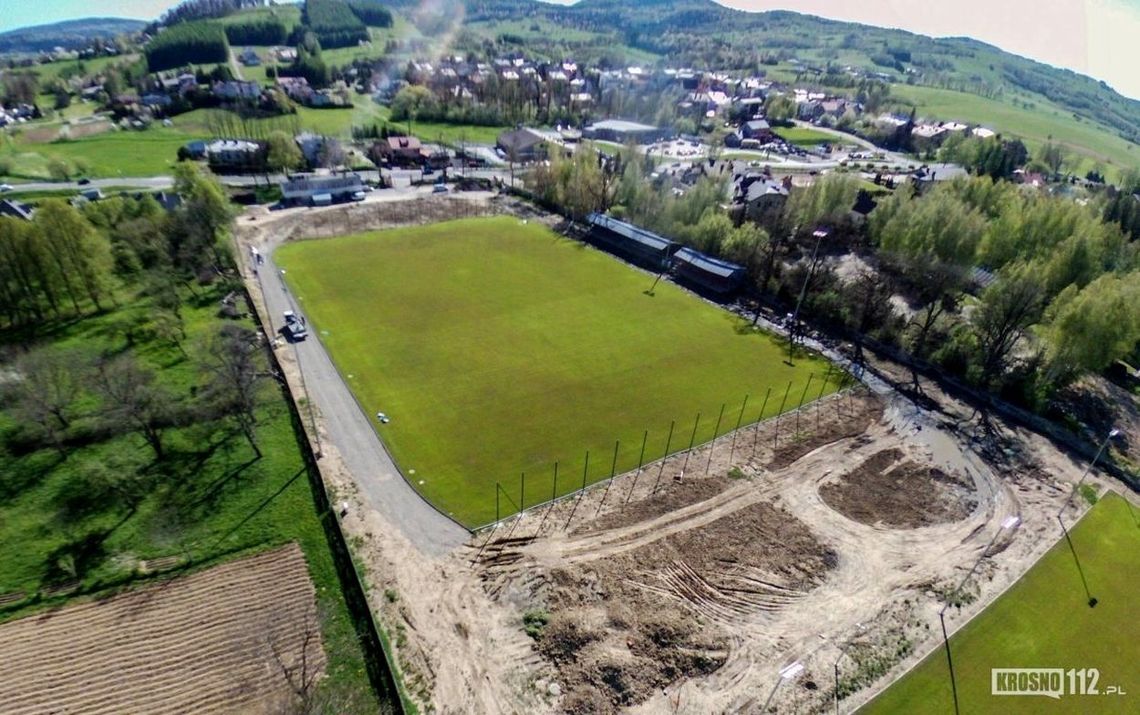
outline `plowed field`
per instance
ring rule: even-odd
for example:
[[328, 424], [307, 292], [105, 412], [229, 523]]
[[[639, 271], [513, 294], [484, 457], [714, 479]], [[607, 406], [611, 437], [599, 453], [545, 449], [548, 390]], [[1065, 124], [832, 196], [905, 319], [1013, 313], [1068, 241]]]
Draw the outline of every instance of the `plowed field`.
[[306, 681], [326, 666], [315, 609], [315, 594], [300, 547], [292, 545], [117, 596], [29, 617], [0, 626], [0, 710], [9, 715], [49, 713], [94, 715], [120, 713], [259, 712], [285, 702], [293, 692], [284, 674], [289, 669], [296, 682], [304, 669]]

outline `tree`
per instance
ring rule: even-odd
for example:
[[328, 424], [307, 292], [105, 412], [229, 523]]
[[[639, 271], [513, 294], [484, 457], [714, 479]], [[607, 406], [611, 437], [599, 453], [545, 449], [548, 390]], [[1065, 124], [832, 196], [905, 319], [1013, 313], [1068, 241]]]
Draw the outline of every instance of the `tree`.
[[971, 316], [971, 323], [980, 347], [980, 383], [988, 387], [992, 379], [1004, 371], [1015, 348], [1030, 327], [1039, 321], [1042, 315], [1047, 297], [1045, 287], [1040, 275], [1027, 264], [1017, 264], [1002, 272], [997, 281], [984, 291], [979, 302]]
[[57, 157], [52, 157], [48, 162], [47, 167], [49, 175], [53, 181], [67, 181], [71, 176], [72, 172], [71, 165], [66, 161]]
[[810, 233], [820, 226], [838, 227], [847, 224], [859, 190], [859, 181], [856, 177], [844, 174], [831, 174], [821, 177], [808, 187], [794, 191], [785, 205], [784, 216], [787, 225], [797, 226], [800, 232]]
[[34, 216], [33, 227], [38, 238], [44, 245], [63, 286], [70, 297], [77, 313], [81, 312], [79, 302], [84, 297], [90, 300], [98, 310], [102, 310], [102, 299], [109, 296], [111, 272], [113, 265], [110, 244], [106, 237], [94, 230], [90, 222], [71, 205], [61, 200], [47, 200], [42, 203]]
[[796, 115], [797, 107], [793, 98], [787, 95], [779, 94], [771, 94], [765, 102], [765, 115], [771, 120], [777, 122], [783, 122], [793, 119]]
[[97, 363], [94, 373], [92, 387], [100, 399], [104, 416], [113, 428], [138, 432], [152, 449], [157, 460], [164, 459], [163, 433], [173, 420], [172, 396], [155, 384], [156, 376], [153, 370], [143, 366], [130, 354]]
[[233, 324], [225, 324], [207, 341], [200, 365], [208, 380], [205, 395], [205, 401], [221, 413], [232, 416], [258, 458], [263, 456], [256, 439], [256, 412], [262, 380], [257, 361], [257, 336], [252, 330]]
[[909, 258], [926, 255], [944, 263], [966, 266], [972, 265], [976, 251], [985, 229], [985, 218], [951, 193], [936, 191], [924, 197], [908, 197], [906, 190], [900, 189], [872, 213], [871, 230], [881, 250]]
[[1133, 353], [1140, 338], [1140, 274], [1130, 273], [1123, 276], [1106, 274], [1079, 290], [1072, 286], [1061, 293], [1049, 308], [1051, 319], [1044, 332], [1047, 345], [1047, 358], [1049, 374], [1053, 379], [1104, 370], [1115, 361]]
[[1066, 163], [1068, 152], [1064, 145], [1049, 140], [1039, 149], [1038, 159], [1050, 169], [1054, 175], [1058, 174], [1065, 163]]
[[222, 239], [233, 218], [232, 208], [223, 188], [213, 175], [195, 164], [181, 163], [174, 167], [175, 190], [184, 200], [174, 216], [175, 224], [171, 239], [172, 263], [178, 268], [198, 273], [205, 267], [209, 258], [213, 259], [213, 269], [218, 270], [232, 263], [222, 243]]
[[18, 411], [22, 418], [40, 427], [54, 445], [62, 451], [62, 435], [72, 424], [74, 410], [83, 390], [85, 367], [86, 362], [79, 351], [63, 348], [45, 348], [25, 354], [17, 363], [16, 372], [20, 377], [16, 389]]
[[299, 147], [292, 137], [283, 131], [273, 131], [267, 139], [266, 167], [270, 172], [279, 173], [287, 173], [300, 168], [304, 165], [304, 158]]

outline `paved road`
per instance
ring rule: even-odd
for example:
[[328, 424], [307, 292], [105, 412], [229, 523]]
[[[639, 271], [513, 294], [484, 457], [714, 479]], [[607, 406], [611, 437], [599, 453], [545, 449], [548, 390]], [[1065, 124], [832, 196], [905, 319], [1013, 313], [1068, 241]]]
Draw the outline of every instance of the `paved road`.
[[[12, 185], [14, 191], [55, 191], [97, 188], [106, 189], [125, 187], [153, 190], [167, 189], [173, 186], [173, 176], [153, 176], [149, 177], [125, 177], [92, 179], [86, 184], [80, 185], [76, 182], [27, 182]], [[381, 175], [398, 187], [409, 187], [412, 181], [425, 179], [419, 169], [384, 169], [382, 170], [363, 170], [356, 172], [366, 181], [375, 182]], [[499, 179], [505, 183], [510, 182], [510, 172], [502, 169], [470, 169], [465, 172], [458, 169], [448, 169], [448, 179], [454, 180], [464, 175], [474, 178]], [[218, 179], [226, 186], [235, 187], [262, 185], [266, 184], [266, 176], [260, 175], [218, 175]], [[269, 181], [276, 183], [285, 179], [280, 175], [269, 175]], [[443, 173], [438, 172], [425, 178], [439, 177]]]
[[[362, 410], [337, 370], [317, 335], [310, 334], [308, 339], [284, 348], [295, 352], [309, 396], [323, 417], [328, 433], [369, 504], [399, 528], [412, 544], [425, 554], [442, 555], [452, 551], [466, 542], [470, 536], [468, 531], [440, 513], [417, 493], [400, 474], [373, 427], [375, 418]], [[283, 310], [292, 309], [304, 315], [303, 306], [298, 306], [273, 260], [276, 240], [262, 249], [265, 262], [260, 268], [259, 275], [271, 324], [275, 331], [281, 327]], [[400, 200], [422, 195], [423, 191], [388, 191], [371, 194], [369, 200]]]

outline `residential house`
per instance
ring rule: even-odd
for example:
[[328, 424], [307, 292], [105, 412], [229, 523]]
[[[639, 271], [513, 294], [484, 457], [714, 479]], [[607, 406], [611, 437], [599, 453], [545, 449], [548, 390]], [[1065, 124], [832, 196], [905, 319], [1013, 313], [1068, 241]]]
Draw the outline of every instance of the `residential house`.
[[497, 138], [496, 147], [502, 156], [513, 162], [528, 162], [546, 159], [549, 155], [549, 149], [551, 145], [561, 145], [563, 140], [559, 133], [524, 127], [519, 128], [501, 133]]
[[34, 209], [28, 205], [13, 199], [4, 199], [0, 201], [0, 216], [7, 216], [27, 221], [31, 221], [34, 213]]
[[250, 67], [261, 66], [261, 59], [253, 49], [248, 47], [239, 55], [238, 60], [244, 65]]
[[291, 205], [327, 205], [334, 202], [363, 199], [364, 195], [362, 178], [357, 174], [324, 175], [305, 174], [292, 176], [281, 183], [282, 199], [283, 203]]
[[381, 139], [372, 145], [369, 151], [369, 156], [377, 165], [416, 166], [422, 165], [427, 158], [420, 140], [413, 136], [391, 136]]
[[208, 143], [205, 148], [205, 154], [211, 169], [225, 171], [248, 170], [254, 169], [261, 166], [262, 146], [252, 141], [232, 140], [218, 140]]
[[222, 82], [215, 82], [211, 89], [213, 95], [224, 100], [258, 100], [262, 93], [262, 88], [259, 83], [251, 81], [230, 80]]

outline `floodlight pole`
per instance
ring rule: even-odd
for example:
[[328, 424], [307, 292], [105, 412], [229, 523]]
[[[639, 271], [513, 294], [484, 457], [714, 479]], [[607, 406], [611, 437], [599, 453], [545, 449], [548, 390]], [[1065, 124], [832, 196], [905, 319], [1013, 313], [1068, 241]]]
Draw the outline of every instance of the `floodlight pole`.
[[1094, 457], [1086, 467], [1081, 477], [1075, 485], [1066, 500], [1059, 509], [1056, 515], [1057, 520], [1072, 554], [1086, 595], [1087, 602], [1090, 608], [1095, 607], [1097, 603], [1097, 598], [1093, 597], [1090, 590], [1071, 537], [1063, 519], [1063, 514], [1070, 504], [1110, 441], [1121, 433], [1118, 429], [1112, 428], [1100, 445]]
[[829, 231], [822, 229], [818, 229], [811, 234], [817, 239], [813, 249], [811, 261], [795, 306], [789, 330], [790, 342], [794, 345], [798, 334], [799, 316], [803, 301], [811, 278], [814, 271], [815, 262], [822, 239], [829, 235]]
[[[1008, 529], [1015, 528], [1020, 522], [1020, 517], [1010, 516], [1005, 519], [990, 541], [974, 563], [972, 567], [950, 594], [951, 598], [957, 595], [973, 575], [1000, 535]], [[948, 601], [939, 612], [939, 617], [944, 640], [944, 645], [947, 658], [952, 688], [955, 715], [960, 715], [959, 701], [948, 634], [945, 622], [945, 613], [952, 604]]]

